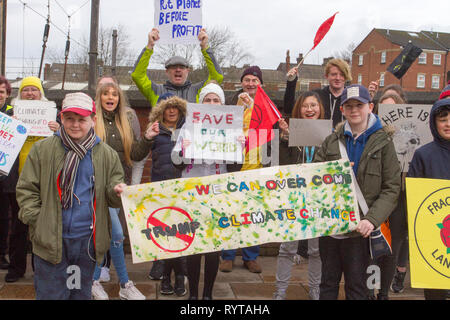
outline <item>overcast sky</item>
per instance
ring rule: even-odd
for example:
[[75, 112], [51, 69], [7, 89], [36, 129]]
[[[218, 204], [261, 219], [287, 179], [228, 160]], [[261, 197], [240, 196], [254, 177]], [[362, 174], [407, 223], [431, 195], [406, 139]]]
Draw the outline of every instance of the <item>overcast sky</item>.
[[[413, 31], [430, 30], [450, 33], [449, 15], [450, 5], [449, 0], [436, 0], [429, 2], [414, 0], [379, 0], [375, 1], [349, 0], [316, 0], [312, 1], [298, 0], [203, 0], [203, 18], [204, 26], [228, 26], [255, 57], [253, 62], [263, 68], [273, 69], [285, 60], [286, 49], [291, 51], [291, 59], [295, 59], [299, 52], [305, 53], [312, 47], [315, 34], [320, 24], [335, 13], [339, 12], [330, 31], [319, 45], [306, 59], [305, 63], [320, 64], [323, 58], [330, 56], [336, 51], [343, 50], [352, 42], [359, 44], [373, 28], [380, 28]], [[26, 66], [25, 72], [30, 73], [32, 65], [37, 73], [42, 49], [42, 37], [45, 23], [45, 19], [26, 7], [18, 0], [8, 0], [7, 33], [7, 77], [12, 76], [12, 72], [22, 72], [22, 66]], [[120, 24], [125, 25], [131, 37], [132, 48], [136, 51], [136, 58], [146, 42], [148, 33], [154, 25], [153, 16], [154, 12], [152, 0], [100, 0], [100, 24], [104, 27], [112, 27]], [[67, 33], [68, 25], [67, 15], [77, 10], [71, 20], [71, 27], [72, 48], [78, 45], [84, 35], [88, 39], [90, 20], [90, 1], [82, 0], [50, 0], [50, 18], [55, 25]], [[64, 48], [66, 36], [52, 25], [47, 47]], [[47, 0], [22, 0], [33, 9], [47, 17]], [[57, 4], [64, 7], [65, 13]]]

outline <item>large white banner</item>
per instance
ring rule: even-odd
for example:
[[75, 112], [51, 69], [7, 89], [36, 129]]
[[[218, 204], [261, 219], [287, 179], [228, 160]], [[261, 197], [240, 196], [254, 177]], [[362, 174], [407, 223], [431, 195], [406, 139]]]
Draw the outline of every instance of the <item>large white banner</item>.
[[157, 43], [161, 44], [198, 44], [198, 40], [197, 36], [202, 28], [202, 0], [154, 0], [155, 10], [155, 17], [154, 15], [155, 26], [159, 31], [160, 39]]
[[133, 263], [143, 262], [209, 252], [247, 247], [266, 243], [292, 241], [347, 233], [355, 230], [360, 219], [351, 172], [351, 165], [347, 160], [329, 162], [275, 167], [194, 178], [175, 179], [126, 187], [121, 197], [131, 243]]

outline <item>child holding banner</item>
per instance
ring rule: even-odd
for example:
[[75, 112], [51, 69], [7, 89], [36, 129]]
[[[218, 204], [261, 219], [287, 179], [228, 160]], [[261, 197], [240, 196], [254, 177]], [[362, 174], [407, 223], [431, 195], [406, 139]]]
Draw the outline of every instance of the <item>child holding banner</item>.
[[[293, 241], [281, 243], [277, 261], [276, 284], [276, 291], [274, 295], [274, 300], [284, 300], [289, 283], [292, 267], [301, 241]], [[280, 165], [285, 165], [301, 163], [311, 163], [318, 148], [313, 146], [311, 147], [288, 147], [289, 133], [289, 126], [284, 119], [280, 119], [279, 126], [281, 130], [280, 141]], [[321, 264], [319, 252], [319, 238], [305, 240], [307, 244], [309, 283], [309, 295], [311, 300], [319, 300], [319, 290], [321, 274]], [[317, 93], [310, 91], [301, 95], [298, 99], [293, 109], [291, 118], [310, 119], [324, 119], [324, 108]]]
[[[95, 131], [99, 138], [117, 151], [123, 168], [125, 173], [125, 182], [130, 185], [131, 179], [131, 173], [132, 161], [137, 161], [141, 160], [149, 153], [151, 145], [151, 141], [147, 139], [147, 131], [142, 139], [136, 140], [133, 133], [131, 121], [132, 115], [129, 109], [124, 93], [118, 85], [112, 82], [108, 82], [100, 85], [97, 89], [96, 98], [96, 104], [100, 109], [97, 115], [97, 120], [95, 126]], [[123, 230], [119, 218], [119, 210], [115, 208], [109, 208], [112, 225], [112, 235], [110, 251], [111, 259], [114, 265], [120, 281], [120, 288], [119, 295], [121, 299], [130, 300], [144, 300], [145, 298], [135, 286], [133, 282], [128, 278], [123, 247]], [[101, 271], [101, 267], [96, 265], [93, 279], [92, 292], [94, 299], [99, 300], [107, 300], [109, 298], [99, 281]]]
[[19, 216], [22, 222], [30, 226], [30, 237], [33, 243], [35, 269], [34, 280], [36, 299], [55, 300], [90, 300], [93, 274], [96, 263], [100, 264], [110, 245], [110, 219], [107, 207], [117, 207], [121, 206], [120, 195], [126, 185], [123, 183], [123, 172], [117, 152], [101, 141], [94, 131], [95, 113], [95, 103], [88, 95], [80, 92], [66, 95], [62, 105], [61, 117], [62, 125], [56, 134], [34, 144], [28, 156], [17, 185], [17, 198], [20, 208]]
[[[431, 132], [433, 136], [434, 141], [427, 144], [416, 150], [412, 159], [407, 176], [417, 178], [444, 179], [450, 180], [450, 86], [447, 86], [439, 97], [442, 99], [435, 102], [431, 110], [429, 123]], [[448, 290], [442, 289], [424, 289], [424, 295], [426, 300], [445, 300]]]
[[[185, 121], [187, 105], [187, 101], [174, 95], [173, 93], [168, 92], [160, 96], [156, 105], [152, 110], [149, 116], [149, 128], [152, 141], [151, 154], [152, 158], [151, 181], [154, 182], [179, 178], [181, 177], [181, 171], [174, 166], [172, 162], [172, 151], [176, 142], [176, 138], [172, 137], [183, 125]], [[186, 294], [184, 270], [183, 269], [183, 258], [164, 259], [163, 268], [163, 276], [160, 288], [160, 294], [170, 295], [175, 292], [177, 296], [182, 296]], [[171, 279], [172, 268], [175, 273], [175, 287], [172, 286]], [[162, 262], [154, 261], [154, 266]]]
[[[207, 163], [193, 164], [186, 165], [182, 164], [176, 167], [182, 169], [182, 178], [207, 176], [217, 174], [221, 174], [229, 172], [240, 171], [241, 165], [235, 164], [229, 164]], [[203, 293], [203, 300], [212, 300], [212, 295], [215, 279], [218, 272], [220, 252], [213, 252], [204, 254], [205, 258], [204, 286]], [[187, 266], [189, 285], [189, 300], [198, 300], [198, 288], [200, 276], [201, 254], [187, 256]], [[199, 97], [199, 102], [203, 104], [212, 104], [221, 105], [225, 104], [225, 96], [221, 87], [214, 83], [210, 83], [201, 90]], [[186, 147], [191, 142], [183, 139], [183, 146]]]
[[352, 85], [345, 88], [341, 96], [342, 104], [340, 109], [347, 120], [336, 127], [335, 132], [328, 136], [315, 156], [314, 162], [332, 161], [343, 157], [340, 151], [339, 143], [346, 149], [349, 159], [353, 165], [353, 171], [362, 193], [358, 198], [363, 196], [369, 209], [366, 215], [362, 216], [355, 232], [345, 235], [320, 237], [319, 246], [322, 265], [322, 275], [320, 289], [320, 300], [337, 300], [339, 291], [339, 285], [343, 272], [345, 280], [345, 291], [346, 299], [353, 300], [368, 300], [367, 276], [366, 272], [369, 261], [369, 235], [386, 220], [395, 207], [400, 191], [400, 169], [395, 150], [389, 130], [383, 127], [378, 116], [372, 114], [373, 106], [369, 92], [366, 88], [360, 85]]

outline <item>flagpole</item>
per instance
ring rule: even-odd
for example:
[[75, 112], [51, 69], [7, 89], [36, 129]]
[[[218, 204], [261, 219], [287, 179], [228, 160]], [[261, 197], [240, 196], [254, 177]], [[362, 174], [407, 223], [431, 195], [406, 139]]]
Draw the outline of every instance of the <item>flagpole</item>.
[[300, 66], [312, 50], [311, 48], [303, 57], [299, 63], [298, 62], [297, 68], [301, 67]]

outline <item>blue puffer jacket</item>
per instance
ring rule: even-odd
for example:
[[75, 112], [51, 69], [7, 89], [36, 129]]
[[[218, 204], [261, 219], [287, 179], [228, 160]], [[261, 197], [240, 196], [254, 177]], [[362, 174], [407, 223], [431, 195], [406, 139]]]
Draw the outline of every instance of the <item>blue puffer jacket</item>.
[[435, 140], [421, 147], [415, 151], [413, 158], [410, 164], [407, 176], [409, 177], [439, 179], [450, 179], [450, 141], [445, 139], [440, 136], [436, 128], [436, 111], [441, 107], [450, 105], [450, 98], [436, 101], [431, 110], [429, 123], [431, 132]]
[[[159, 122], [160, 134], [155, 137], [153, 141], [152, 150], [151, 154], [152, 156], [151, 182], [162, 181], [164, 180], [180, 178], [181, 176], [181, 171], [174, 166], [172, 162], [171, 155], [177, 139], [172, 139], [172, 132]], [[178, 122], [176, 128], [180, 129], [185, 122], [185, 118], [181, 117]]]

